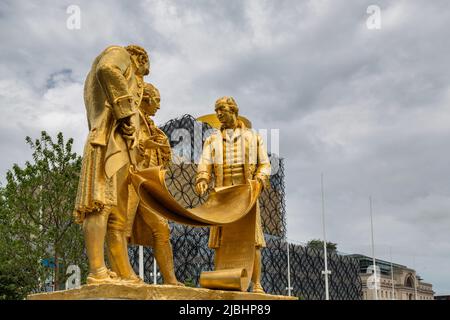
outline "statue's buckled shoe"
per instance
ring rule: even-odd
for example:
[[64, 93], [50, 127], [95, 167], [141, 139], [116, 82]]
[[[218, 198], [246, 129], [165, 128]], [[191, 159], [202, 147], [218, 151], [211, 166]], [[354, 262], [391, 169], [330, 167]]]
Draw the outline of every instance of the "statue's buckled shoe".
[[139, 277], [135, 275], [134, 275], [129, 278], [123, 279], [125, 278], [121, 278], [120, 281], [122, 284], [126, 284], [141, 285], [146, 283]]
[[253, 285], [252, 292], [255, 293], [260, 293], [264, 294], [265, 292], [263, 288], [260, 283], [256, 283], [254, 284]]
[[115, 273], [105, 268], [106, 269], [99, 271], [101, 272], [93, 273], [89, 273], [88, 277], [87, 278], [87, 284], [100, 284], [117, 283], [119, 279]]

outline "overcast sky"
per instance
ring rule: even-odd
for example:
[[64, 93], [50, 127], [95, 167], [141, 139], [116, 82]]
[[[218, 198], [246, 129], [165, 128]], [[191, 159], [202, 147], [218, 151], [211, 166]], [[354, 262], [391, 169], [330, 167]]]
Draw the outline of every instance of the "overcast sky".
[[[327, 239], [337, 243], [341, 252], [370, 254], [369, 194], [373, 197], [376, 257], [388, 260], [391, 246], [394, 262], [416, 268], [425, 281], [431, 282], [437, 294], [450, 294], [450, 92], [450, 5], [448, 1], [378, 1], [347, 0], [275, 1], [252, 0], [216, 1], [106, 1], [102, 4], [89, 1], [0, 1], [0, 155], [0, 180], [4, 182], [5, 173], [15, 162], [21, 164], [32, 157], [24, 136], [38, 137], [42, 129], [54, 135], [59, 131], [75, 139], [75, 150], [80, 154], [88, 132], [82, 94], [84, 80], [94, 58], [108, 45], [138, 44], [149, 50], [152, 73], [146, 78], [161, 90], [162, 106], [155, 120], [160, 124], [186, 113], [196, 117], [213, 112], [214, 101], [225, 94], [235, 97], [242, 114], [248, 117], [255, 128], [280, 129], [280, 155], [285, 158], [288, 238], [300, 242], [322, 237], [320, 175], [324, 172]], [[366, 22], [370, 15], [365, 11], [371, 3], [381, 7], [381, 29], [368, 29]], [[77, 4], [81, 11], [81, 29], [67, 29], [67, 6]]]

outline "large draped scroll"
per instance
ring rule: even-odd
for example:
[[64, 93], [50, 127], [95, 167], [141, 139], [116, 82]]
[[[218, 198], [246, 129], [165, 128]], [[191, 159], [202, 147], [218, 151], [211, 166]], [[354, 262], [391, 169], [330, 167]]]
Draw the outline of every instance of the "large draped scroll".
[[[221, 243], [215, 254], [215, 271], [202, 272], [200, 279], [201, 287], [246, 291], [249, 285], [253, 268], [255, 252], [255, 237], [256, 209], [258, 197], [261, 191], [261, 187], [257, 181], [251, 180], [246, 184], [217, 188], [211, 191], [206, 202], [196, 208], [188, 209], [180, 205], [170, 193], [165, 183], [165, 171], [159, 167], [153, 167], [145, 170], [131, 172], [131, 181], [140, 198], [141, 204], [147, 207], [152, 212], [179, 223], [192, 226], [221, 226]], [[140, 239], [136, 238], [134, 243], [139, 243]], [[143, 244], [146, 239], [141, 239]]]

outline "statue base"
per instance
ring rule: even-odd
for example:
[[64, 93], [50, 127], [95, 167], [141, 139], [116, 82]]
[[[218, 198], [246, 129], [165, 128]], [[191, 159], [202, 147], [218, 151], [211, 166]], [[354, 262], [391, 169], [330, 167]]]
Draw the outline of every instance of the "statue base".
[[171, 285], [158, 285], [140, 284], [136, 285], [128, 284], [101, 284], [97, 285], [84, 285], [77, 289], [73, 289], [53, 292], [33, 294], [27, 296], [27, 300], [299, 300], [296, 297], [245, 292], [235, 291], [213, 290], [202, 288], [183, 287]]

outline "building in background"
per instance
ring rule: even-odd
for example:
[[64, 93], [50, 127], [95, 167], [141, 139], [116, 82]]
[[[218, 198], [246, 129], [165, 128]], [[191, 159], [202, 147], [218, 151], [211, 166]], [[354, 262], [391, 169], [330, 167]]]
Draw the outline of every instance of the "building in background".
[[[380, 285], [377, 293], [379, 300], [434, 300], [434, 292], [432, 289], [432, 284], [428, 283], [422, 281], [421, 277], [417, 275], [416, 271], [406, 266], [377, 259], [376, 264], [380, 271], [379, 278]], [[375, 300], [375, 291], [370, 285], [373, 275], [373, 261], [371, 257], [356, 254], [351, 256], [359, 261], [361, 282], [362, 282], [362, 292], [364, 300]]]

